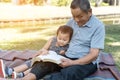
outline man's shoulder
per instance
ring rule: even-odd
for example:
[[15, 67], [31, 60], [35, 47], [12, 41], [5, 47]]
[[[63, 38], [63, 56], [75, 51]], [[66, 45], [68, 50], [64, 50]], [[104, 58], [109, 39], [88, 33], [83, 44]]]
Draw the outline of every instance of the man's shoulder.
[[92, 15], [90, 23], [93, 25], [91, 26], [97, 26], [95, 27], [100, 26], [104, 26], [104, 23], [94, 15]]
[[70, 18], [67, 23], [67, 25], [71, 25], [75, 23], [74, 19], [72, 18]]
[[92, 15], [92, 19], [95, 23], [96, 22], [100, 24], [103, 24], [103, 22], [98, 18], [94, 15]]

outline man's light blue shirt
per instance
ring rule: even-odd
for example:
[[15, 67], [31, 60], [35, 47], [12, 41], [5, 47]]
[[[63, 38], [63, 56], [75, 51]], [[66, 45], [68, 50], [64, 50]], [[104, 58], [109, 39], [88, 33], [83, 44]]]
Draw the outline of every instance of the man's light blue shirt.
[[90, 48], [97, 48], [101, 50], [104, 49], [104, 43], [105, 33], [105, 29], [104, 24], [93, 15], [92, 15], [89, 20], [86, 24], [82, 26], [78, 26], [74, 19], [73, 18], [68, 21], [67, 25], [71, 26], [72, 27], [74, 32], [73, 31], [73, 36], [70, 42], [69, 47], [66, 53], [66, 57], [67, 56], [71, 58], [80, 58], [86, 55], [90, 52]]

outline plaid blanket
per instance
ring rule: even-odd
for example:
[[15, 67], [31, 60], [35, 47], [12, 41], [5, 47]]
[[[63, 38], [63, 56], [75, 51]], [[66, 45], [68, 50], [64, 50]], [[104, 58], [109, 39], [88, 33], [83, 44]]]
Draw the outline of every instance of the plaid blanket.
[[[120, 73], [117, 68], [115, 64], [114, 60], [112, 56], [112, 54], [103, 52], [99, 53], [101, 54], [100, 59], [99, 65], [99, 69], [93, 74], [87, 77], [85, 80], [120, 80]], [[33, 57], [34, 53], [38, 52], [35, 50], [26, 50], [22, 51], [10, 50], [6, 51], [8, 50], [0, 50], [0, 59], [3, 59], [5, 64], [10, 67], [20, 66], [18, 65], [22, 64], [27, 60], [31, 59]], [[2, 80], [2, 78], [0, 79], [1, 80]]]

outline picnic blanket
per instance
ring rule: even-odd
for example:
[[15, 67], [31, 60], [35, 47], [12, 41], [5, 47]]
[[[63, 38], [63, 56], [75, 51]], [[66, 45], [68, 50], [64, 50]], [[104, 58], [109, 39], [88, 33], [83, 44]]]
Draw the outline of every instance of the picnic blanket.
[[87, 78], [85, 79], [87, 80], [91, 80], [89, 79], [96, 80], [120, 80], [120, 73], [117, 68], [114, 60], [112, 56], [112, 54], [103, 52], [99, 54], [102, 54], [100, 56], [99, 67], [97, 71], [93, 74], [91, 75]]
[[[120, 73], [117, 68], [115, 64], [114, 60], [112, 56], [113, 55], [109, 53], [101, 52], [100, 55], [101, 53], [99, 65], [99, 69], [93, 74], [86, 78], [85, 80], [120, 80]], [[26, 50], [22, 51], [10, 50], [0, 50], [0, 59], [3, 59], [4, 62], [7, 66], [12, 67], [18, 66], [22, 64], [27, 60], [31, 59], [33, 57], [34, 53], [38, 52], [35, 50]], [[2, 80], [2, 78], [0, 79], [1, 80]]]

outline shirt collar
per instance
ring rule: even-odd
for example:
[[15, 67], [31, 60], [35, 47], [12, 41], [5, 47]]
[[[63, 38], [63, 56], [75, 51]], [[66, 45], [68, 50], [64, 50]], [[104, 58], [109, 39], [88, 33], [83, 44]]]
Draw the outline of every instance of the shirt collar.
[[[82, 26], [85, 27], [91, 28], [93, 26], [94, 22], [94, 20], [95, 16], [93, 15], [91, 15], [90, 20], [89, 18], [88, 22], [85, 22], [87, 23]], [[78, 25], [76, 22], [74, 23], [77, 25]], [[74, 18], [73, 20], [75, 21]]]
[[88, 22], [82, 26], [87, 27], [89, 28], [92, 27], [93, 23], [94, 25], [93, 21], [94, 15], [91, 15], [91, 16]]

